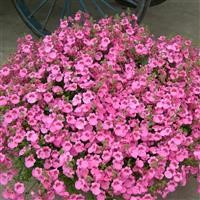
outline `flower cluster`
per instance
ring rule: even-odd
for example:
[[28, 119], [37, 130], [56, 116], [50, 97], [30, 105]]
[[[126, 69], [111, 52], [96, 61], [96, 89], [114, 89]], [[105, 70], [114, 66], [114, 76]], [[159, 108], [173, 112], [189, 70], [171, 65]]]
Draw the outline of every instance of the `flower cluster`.
[[97, 22], [90, 19], [88, 15], [78, 12], [74, 18], [69, 18], [62, 21], [59, 28], [52, 34], [39, 41], [35, 41], [28, 35], [19, 40], [19, 44], [16, 52], [0, 70], [0, 170], [0, 184], [4, 186], [3, 198], [8, 199], [24, 200], [27, 193], [35, 200], [53, 200], [58, 196], [67, 200], [98, 200], [113, 199], [138, 200], [155, 200], [160, 195], [164, 198], [169, 193], [174, 191], [178, 185], [185, 185], [188, 177], [192, 175], [197, 177], [200, 192], [200, 55], [199, 49], [191, 47], [191, 42], [179, 36], [169, 39], [163, 36], [156, 39], [142, 27], [137, 25], [135, 16], [123, 14], [119, 16], [102, 19]]

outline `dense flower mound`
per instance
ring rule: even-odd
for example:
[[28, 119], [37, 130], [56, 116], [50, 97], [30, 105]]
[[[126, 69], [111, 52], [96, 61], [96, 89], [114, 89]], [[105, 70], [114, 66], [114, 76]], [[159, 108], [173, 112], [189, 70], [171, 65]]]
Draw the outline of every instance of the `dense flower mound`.
[[93, 21], [85, 14], [78, 12], [74, 19], [69, 18], [62, 21], [59, 28], [52, 34], [39, 41], [34, 41], [29, 34], [20, 40], [16, 53], [0, 70], [0, 110], [1, 114], [0, 125], [0, 184], [4, 186], [3, 199], [24, 200], [27, 193], [32, 196], [27, 199], [48, 200], [54, 199], [58, 196], [67, 200], [96, 200], [114, 199], [137, 200], [155, 200], [159, 196], [166, 197], [168, 193], [175, 191], [178, 185], [185, 185], [189, 176], [195, 176], [200, 186], [200, 53], [199, 49], [191, 47], [191, 42], [179, 36], [169, 39], [162, 37], [155, 39], [144, 28], [137, 25], [135, 16], [123, 14], [119, 16], [103, 19], [98, 22]]

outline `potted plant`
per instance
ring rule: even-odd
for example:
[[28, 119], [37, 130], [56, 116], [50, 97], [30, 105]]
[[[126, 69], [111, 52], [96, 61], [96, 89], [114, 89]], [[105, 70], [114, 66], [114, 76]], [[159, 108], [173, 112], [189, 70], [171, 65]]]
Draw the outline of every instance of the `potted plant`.
[[114, 199], [137, 200], [155, 200], [159, 196], [166, 197], [168, 193], [175, 191], [178, 185], [185, 185], [189, 176], [194, 176], [200, 184], [200, 104], [199, 100], [200, 90], [200, 49], [191, 47], [191, 41], [178, 36], [168, 39], [164, 35], [155, 40], [150, 33], [136, 23], [137, 18], [133, 15], [123, 14], [119, 16], [106, 18], [95, 22], [86, 14], [78, 12], [75, 17], [63, 20], [56, 31], [43, 39], [34, 41], [30, 35], [20, 39], [16, 52], [0, 70], [0, 110], [1, 114], [0, 127], [0, 183], [4, 188], [2, 195], [4, 199], [24, 200], [27, 194], [29, 199], [40, 200], [52, 200], [58, 197], [69, 200], [96, 200]]

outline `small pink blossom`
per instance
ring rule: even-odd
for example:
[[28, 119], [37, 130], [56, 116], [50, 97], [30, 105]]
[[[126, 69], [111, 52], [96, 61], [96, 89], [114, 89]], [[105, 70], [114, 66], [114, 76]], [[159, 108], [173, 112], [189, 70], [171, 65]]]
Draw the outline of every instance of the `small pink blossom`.
[[54, 182], [53, 188], [57, 194], [58, 194], [65, 191], [65, 187], [64, 182], [57, 180]]
[[115, 193], [120, 193], [121, 192], [123, 188], [122, 183], [122, 181], [118, 179], [115, 179], [112, 183], [112, 187]]
[[52, 93], [48, 92], [49, 93], [45, 93], [44, 96], [44, 101], [47, 103], [51, 102], [53, 100], [53, 96]]
[[173, 177], [173, 173], [169, 170], [168, 170], [164, 173], [166, 178], [171, 179]]
[[8, 76], [10, 73], [10, 69], [7, 67], [3, 67], [0, 71], [3, 76]]
[[33, 177], [37, 178], [37, 179], [41, 177], [42, 175], [42, 168], [37, 167], [33, 169], [32, 172]]
[[25, 190], [24, 184], [19, 182], [18, 182], [14, 185], [14, 189], [17, 194], [23, 194]]
[[100, 188], [100, 184], [98, 183], [92, 183], [91, 188], [92, 193], [95, 195], [99, 195], [101, 192]]
[[33, 155], [31, 155], [25, 158], [25, 165], [28, 169], [29, 168], [33, 167], [35, 162], [37, 161], [35, 160]]
[[126, 126], [119, 124], [117, 125], [116, 126], [114, 130], [116, 135], [121, 137], [125, 137], [127, 133], [127, 129]]
[[109, 45], [110, 41], [110, 39], [108, 37], [104, 37], [103, 39], [102, 37], [101, 44], [103, 47], [107, 47]]
[[194, 150], [194, 155], [199, 161], [200, 159], [200, 150], [196, 150], [195, 152]]
[[88, 117], [87, 118], [88, 121], [90, 125], [95, 126], [96, 126], [98, 122], [98, 118], [97, 117], [94, 113], [90, 113]]
[[36, 142], [38, 139], [38, 134], [34, 131], [27, 131], [26, 136], [27, 140], [32, 142]]
[[7, 103], [8, 102], [6, 97], [4, 96], [0, 96], [0, 106], [5, 106]]
[[84, 128], [86, 124], [86, 122], [84, 118], [81, 117], [77, 119], [75, 125], [76, 128], [80, 130], [84, 129]]
[[28, 93], [26, 98], [27, 98], [28, 103], [33, 104], [36, 102], [37, 102], [38, 98], [37, 93], [33, 92], [29, 92], [31, 93]]

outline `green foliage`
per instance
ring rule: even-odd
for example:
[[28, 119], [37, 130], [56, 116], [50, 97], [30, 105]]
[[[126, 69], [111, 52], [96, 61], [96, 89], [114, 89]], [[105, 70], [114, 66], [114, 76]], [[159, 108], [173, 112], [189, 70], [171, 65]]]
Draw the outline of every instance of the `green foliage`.
[[18, 157], [14, 159], [14, 166], [17, 167], [15, 168], [19, 170], [18, 175], [16, 178], [18, 181], [27, 182], [29, 181], [32, 176], [32, 169], [30, 168], [26, 168], [24, 162], [25, 164], [24, 158], [22, 157]]
[[59, 179], [60, 180], [64, 182], [66, 186], [69, 193], [74, 194], [81, 194], [85, 196], [87, 200], [94, 200], [96, 199], [92, 193], [90, 192], [84, 193], [80, 191], [78, 191], [75, 187], [75, 183], [77, 179], [75, 176], [73, 179], [69, 178], [63, 174], [60, 174]]
[[26, 140], [24, 140], [20, 143], [19, 143], [17, 148], [21, 149], [28, 145], [30, 143]]
[[46, 142], [43, 135], [42, 134], [39, 140], [39, 145], [41, 146], [45, 146], [46, 144]]
[[24, 120], [22, 123], [23, 128], [26, 130], [31, 128], [31, 127], [28, 122], [27, 120]]
[[192, 131], [192, 129], [190, 125], [186, 124], [183, 125], [179, 128], [185, 133], [188, 135], [191, 135]]
[[3, 115], [9, 108], [9, 106], [0, 106], [0, 114]]
[[66, 176], [65, 175], [60, 173], [59, 178], [59, 180], [63, 181], [65, 184], [69, 193], [73, 194], [74, 193], [79, 194], [80, 192], [75, 188], [75, 184], [76, 180], [75, 178], [71, 179]]
[[50, 113], [49, 107], [46, 105], [44, 108], [44, 113], [45, 115], [49, 115]]
[[96, 200], [95, 196], [90, 192], [89, 192], [85, 194], [86, 199], [89, 200]]
[[136, 59], [136, 63], [138, 67], [141, 65], [143, 66], [147, 64], [148, 64], [148, 56], [140, 56]]
[[188, 158], [186, 159], [181, 163], [186, 166], [198, 167], [200, 163], [200, 162], [196, 160], [193, 158]]
[[131, 157], [132, 158], [125, 158], [124, 163], [124, 165], [129, 167], [133, 167], [135, 164], [136, 159]]
[[167, 184], [167, 180], [163, 179], [164, 180], [156, 180], [154, 184], [151, 186], [150, 185], [149, 192], [153, 194], [154, 193], [158, 190], [159, 190], [163, 189], [166, 185]]
[[43, 168], [44, 166], [44, 160], [40, 159], [36, 159], [36, 161], [34, 165], [34, 167], [38, 167]]

